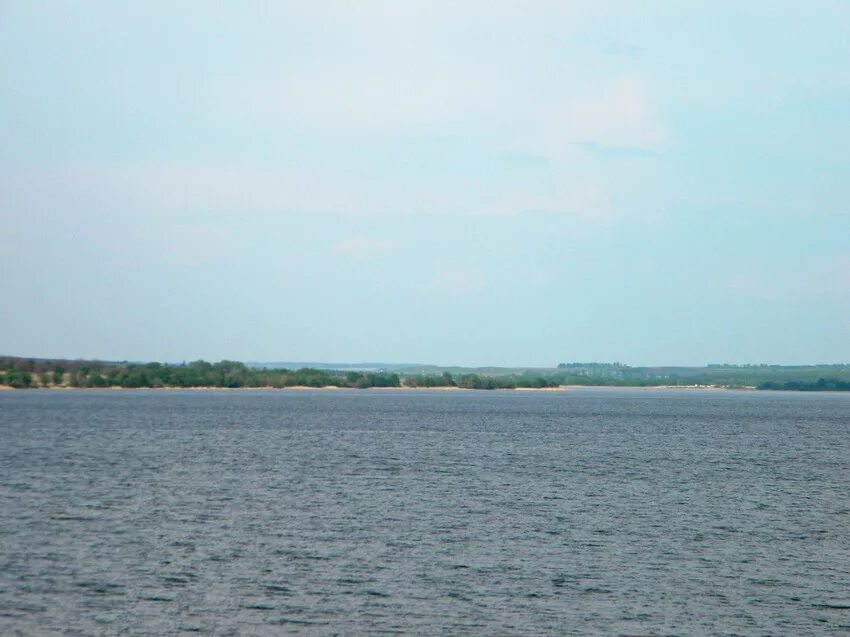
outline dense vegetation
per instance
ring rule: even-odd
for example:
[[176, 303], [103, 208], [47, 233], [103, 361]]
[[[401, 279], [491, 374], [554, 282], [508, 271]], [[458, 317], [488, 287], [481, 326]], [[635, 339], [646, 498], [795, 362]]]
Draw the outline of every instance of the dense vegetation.
[[752, 387], [765, 390], [834, 391], [850, 391], [850, 365], [790, 366], [760, 365], [711, 365], [704, 367], [631, 367], [617, 363], [571, 363], [548, 369], [490, 368], [475, 370], [460, 368], [441, 369], [432, 366], [373, 371], [337, 370], [306, 367], [299, 369], [249, 367], [242, 362], [226, 361], [211, 363], [204, 361], [176, 364], [34, 359], [0, 356], [0, 384], [19, 388], [42, 387], [123, 387], [130, 388], [185, 387], [218, 387], [222, 388], [263, 387], [281, 388], [298, 386], [366, 388], [375, 387], [455, 387], [469, 389], [545, 388], [567, 385], [641, 387], [664, 386], [691, 386]]
[[217, 387], [221, 388], [264, 387], [282, 388], [296, 386], [320, 387], [329, 386], [352, 387], [400, 387], [400, 377], [393, 373], [365, 373], [351, 372], [344, 374], [307, 368], [297, 370], [279, 369], [252, 369], [240, 362], [226, 361], [215, 363], [199, 361], [178, 365], [167, 365], [159, 363], [107, 363], [95, 361], [63, 361], [47, 365], [42, 361], [26, 361], [22, 359], [0, 360], [3, 365], [2, 382], [15, 387], [49, 386], [149, 388], [168, 387]]
[[850, 381], [844, 381], [834, 378], [827, 378], [821, 377], [816, 382], [808, 381], [788, 381], [784, 382], [768, 381], [758, 385], [757, 389], [770, 390], [814, 391], [850, 391]]
[[457, 387], [467, 389], [502, 389], [558, 387], [559, 383], [552, 379], [539, 375], [531, 374], [490, 376], [471, 373], [462, 374], [455, 377], [448, 371], [441, 374], [415, 374], [403, 376], [403, 384], [407, 387]]
[[102, 388], [106, 387], [145, 388], [176, 387], [180, 388], [207, 387], [227, 388], [258, 387], [284, 388], [297, 386], [366, 388], [377, 387], [454, 387], [474, 389], [501, 389], [521, 387], [549, 387], [557, 384], [540, 376], [524, 375], [508, 377], [491, 377], [470, 373], [454, 378], [451, 374], [402, 376], [393, 372], [340, 371], [305, 368], [296, 370], [250, 368], [241, 362], [225, 361], [214, 363], [195, 361], [187, 364], [169, 365], [158, 363], [112, 363], [96, 361], [53, 361], [13, 358], [0, 359], [0, 383], [20, 388], [62, 386], [82, 388]]
[[713, 364], [702, 367], [632, 367], [618, 363], [561, 363], [555, 376], [562, 384], [632, 386], [669, 386], [706, 385], [733, 388], [826, 390], [842, 389], [842, 384], [850, 383], [850, 365], [844, 364], [783, 366], [762, 364]]

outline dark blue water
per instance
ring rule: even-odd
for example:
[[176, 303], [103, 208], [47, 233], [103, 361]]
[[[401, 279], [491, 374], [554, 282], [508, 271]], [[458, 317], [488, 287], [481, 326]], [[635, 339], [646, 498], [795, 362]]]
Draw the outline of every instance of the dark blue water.
[[4, 635], [330, 634], [643, 635], [850, 635], [850, 395], [682, 391], [450, 392], [428, 391], [138, 392], [33, 390], [0, 394], [0, 631]]

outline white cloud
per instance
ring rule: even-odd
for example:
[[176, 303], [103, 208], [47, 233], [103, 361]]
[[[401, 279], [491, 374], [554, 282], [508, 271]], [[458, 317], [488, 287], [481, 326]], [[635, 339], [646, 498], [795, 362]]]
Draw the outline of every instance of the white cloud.
[[[234, 63], [200, 74], [191, 105], [203, 125], [195, 134], [230, 140], [226, 150], [204, 154], [190, 144], [187, 155], [146, 153], [146, 159], [113, 164], [96, 162], [35, 170], [32, 181], [50, 186], [26, 194], [26, 205], [45, 208], [63, 207], [112, 214], [171, 214], [175, 212], [398, 214], [404, 213], [506, 215], [537, 211], [604, 219], [615, 214], [613, 193], [622, 194], [622, 173], [630, 168], [610, 163], [601, 169], [585, 147], [662, 151], [670, 134], [659, 113], [651, 79], [609, 63], [603, 50], [580, 44], [578, 36], [600, 22], [623, 20], [639, 9], [629, 2], [598, 3], [541, 1], [531, 6], [475, 2], [315, 2], [267, 3], [233, 10], [234, 23], [256, 29], [257, 48], [248, 54], [233, 48]], [[427, 154], [442, 143], [447, 156], [461, 148], [469, 151], [445, 168], [395, 169], [392, 153]], [[534, 157], [541, 165], [523, 174], [512, 173], [508, 156]], [[233, 148], [240, 161], [227, 156]]]
[[813, 254], [804, 259], [786, 259], [779, 265], [751, 264], [747, 270], [730, 273], [726, 279], [726, 287], [729, 292], [738, 297], [768, 301], [791, 299], [813, 301], [818, 299], [850, 297], [850, 254], [844, 253]]
[[481, 289], [484, 283], [483, 273], [479, 267], [471, 264], [461, 263], [443, 265], [434, 275], [431, 282], [437, 289], [453, 296], [461, 296], [476, 292]]
[[[487, 214], [501, 215], [537, 211], [602, 218], [612, 215], [612, 192], [622, 187], [621, 166], [594, 167], [588, 148], [662, 152], [671, 134], [662, 117], [651, 78], [611, 62], [603, 49], [580, 44], [579, 34], [604, 20], [625, 20], [637, 9], [628, 3], [546, 2], [535, 3], [534, 8], [483, 3], [387, 3], [383, 2], [312, 4], [295, 3], [288, 15], [297, 54], [267, 60], [249, 69], [210, 77], [205, 98], [213, 118], [276, 142], [283, 149], [299, 143], [325, 152], [360, 153], [365, 164], [385, 146], [408, 147], [414, 156], [421, 140], [447, 140], [475, 153], [458, 167], [454, 184], [444, 184], [426, 172], [408, 181], [391, 174], [356, 176], [357, 167], [342, 174], [330, 165], [293, 177], [294, 167], [252, 188], [248, 199], [279, 210], [399, 213], [409, 212]], [[533, 181], [510, 177], [475, 184], [474, 175], [495, 158], [513, 154], [531, 156], [548, 163]], [[299, 31], [316, 35], [316, 43], [298, 36]], [[465, 172], [474, 178], [463, 182]]]
[[[237, 214], [251, 216], [270, 214], [370, 214], [375, 215], [430, 214], [505, 215], [535, 212], [573, 215], [589, 219], [610, 216], [611, 207], [604, 183], [581, 173], [549, 176], [526, 183], [477, 181], [444, 183], [427, 179], [416, 180], [378, 176], [359, 176], [329, 169], [319, 172], [288, 166], [276, 169], [215, 164], [141, 163], [137, 164], [89, 164], [52, 169], [47, 168], [18, 171], [9, 180], [3, 214], [47, 214], [51, 216], [169, 217], [214, 213]], [[0, 175], [0, 188], [8, 181]]]
[[586, 178], [572, 179], [566, 177], [548, 184], [542, 189], [525, 188], [516, 190], [495, 188], [492, 192], [483, 194], [475, 207], [469, 210], [469, 214], [476, 216], [508, 216], [526, 213], [542, 213], [568, 215], [587, 220], [608, 218], [613, 215], [612, 203], [606, 188], [600, 181]]
[[575, 144], [587, 144], [604, 148], [624, 148], [655, 152], [663, 150], [668, 142], [669, 132], [659, 115], [650, 96], [651, 91], [645, 78], [625, 75], [587, 95], [579, 96], [562, 104], [549, 105], [539, 121], [546, 122], [544, 133], [538, 140], [540, 149], [548, 156], [561, 157]]
[[394, 252], [398, 246], [397, 242], [387, 239], [370, 237], [361, 235], [356, 235], [335, 242], [331, 247], [331, 251], [336, 255], [354, 259], [367, 259], [385, 255]]

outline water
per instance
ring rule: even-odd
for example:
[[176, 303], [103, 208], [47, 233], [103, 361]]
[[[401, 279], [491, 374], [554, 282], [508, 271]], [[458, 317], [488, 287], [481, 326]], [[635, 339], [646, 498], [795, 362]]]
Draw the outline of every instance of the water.
[[262, 392], [42, 391], [0, 392], [0, 632], [4, 635], [284, 634], [847, 635], [850, 629], [850, 395], [687, 391], [591, 390], [561, 392], [317, 391]]

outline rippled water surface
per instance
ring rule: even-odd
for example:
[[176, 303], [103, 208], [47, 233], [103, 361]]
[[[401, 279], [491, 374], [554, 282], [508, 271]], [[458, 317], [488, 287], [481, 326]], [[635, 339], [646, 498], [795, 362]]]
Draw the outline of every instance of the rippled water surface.
[[850, 395], [687, 391], [591, 390], [552, 392], [328, 391], [228, 392], [0, 391], [0, 633], [7, 635], [277, 634], [842, 635], [850, 634]]

